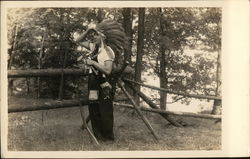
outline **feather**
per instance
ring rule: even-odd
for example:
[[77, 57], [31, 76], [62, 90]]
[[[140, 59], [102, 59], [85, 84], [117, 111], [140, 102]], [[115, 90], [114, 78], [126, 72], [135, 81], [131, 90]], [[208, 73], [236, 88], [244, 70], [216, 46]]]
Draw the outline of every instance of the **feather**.
[[125, 52], [123, 51], [126, 50], [128, 48], [129, 44], [129, 42], [124, 30], [124, 29], [121, 23], [115, 22], [117, 21], [112, 20], [108, 19], [110, 20], [105, 20], [97, 25], [96, 27], [97, 31], [98, 31], [104, 34], [106, 38], [105, 39], [106, 44], [111, 47], [115, 54], [115, 62], [119, 62], [119, 63], [123, 62], [122, 58], [123, 58]]

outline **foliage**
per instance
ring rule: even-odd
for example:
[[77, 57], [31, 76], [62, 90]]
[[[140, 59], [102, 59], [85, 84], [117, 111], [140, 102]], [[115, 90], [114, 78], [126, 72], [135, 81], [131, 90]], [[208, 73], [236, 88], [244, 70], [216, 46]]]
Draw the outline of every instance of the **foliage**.
[[[156, 8], [145, 8], [145, 16], [144, 53], [142, 60], [142, 71], [149, 72], [150, 76], [159, 76], [160, 44], [166, 50], [166, 68], [168, 85], [168, 89], [181, 92], [204, 94], [214, 94], [216, 85], [215, 74], [215, 59], [213, 54], [221, 49], [221, 9], [217, 8], [161, 8], [161, 15]], [[76, 35], [85, 30], [88, 24], [100, 22], [104, 19], [114, 19], [122, 23], [123, 21], [122, 8], [46, 8], [12, 8], [8, 10], [8, 29], [9, 57], [13, 56], [12, 67], [18, 69], [25, 69], [38, 68], [39, 60], [39, 54], [42, 53], [41, 59], [41, 68], [48, 69], [63, 67], [64, 59], [65, 55], [67, 58], [66, 63], [64, 67], [71, 68], [77, 64], [77, 57], [84, 52], [73, 41]], [[42, 80], [43, 84], [42, 91], [44, 95], [57, 97], [59, 85], [59, 78], [47, 78]], [[132, 8], [132, 59], [135, 59], [137, 48], [138, 14], [138, 8]], [[65, 85], [67, 92], [70, 98], [72, 90], [78, 86], [75, 83], [78, 79], [70, 78]], [[190, 53], [185, 50], [195, 50], [200, 53]], [[180, 99], [177, 95], [172, 101]], [[160, 25], [160, 18], [162, 18], [163, 26]], [[135, 60], [130, 64], [134, 67]], [[44, 42], [42, 48], [42, 40], [44, 37]], [[18, 31], [15, 37], [15, 30]], [[162, 28], [163, 33], [159, 32]], [[12, 51], [15, 52], [12, 56]]]
[[[215, 90], [214, 80], [215, 82], [215, 70], [216, 58], [206, 58], [209, 57], [213, 57], [214, 51], [220, 50], [221, 32], [221, 10], [217, 8], [164, 8], [161, 15], [153, 8], [149, 8], [146, 23], [146, 38], [145, 47], [146, 57], [145, 64], [147, 65], [146, 69], [153, 68], [155, 74], [161, 78], [159, 68], [160, 55], [159, 49], [162, 45], [166, 52], [166, 66], [168, 89], [181, 92], [201, 94], [208, 94], [213, 95]], [[198, 54], [194, 53], [188, 54], [184, 52], [191, 49], [200, 50], [199, 52], [204, 52], [203, 54]], [[173, 102], [177, 99], [184, 99], [177, 96], [173, 97]], [[160, 23], [160, 18], [162, 18], [163, 24], [161, 27]], [[211, 54], [206, 54], [204, 51], [209, 51]], [[163, 33], [159, 32], [162, 28]], [[186, 98], [185, 101], [189, 101]]]

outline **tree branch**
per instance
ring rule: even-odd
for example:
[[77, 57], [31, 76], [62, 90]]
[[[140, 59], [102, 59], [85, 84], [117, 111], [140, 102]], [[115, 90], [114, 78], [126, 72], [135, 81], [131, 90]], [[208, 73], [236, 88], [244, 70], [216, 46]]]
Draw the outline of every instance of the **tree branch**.
[[183, 96], [181, 97], [180, 97], [171, 102], [167, 102], [167, 104], [172, 104], [184, 98], [187, 98]]

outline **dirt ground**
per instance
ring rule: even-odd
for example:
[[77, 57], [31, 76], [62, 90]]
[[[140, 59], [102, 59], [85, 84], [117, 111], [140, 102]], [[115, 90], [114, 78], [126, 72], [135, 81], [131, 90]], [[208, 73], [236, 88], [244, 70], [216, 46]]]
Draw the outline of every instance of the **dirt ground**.
[[[156, 143], [152, 135], [138, 115], [131, 110], [125, 108], [117, 107], [114, 108], [115, 123], [114, 128], [115, 136], [116, 140], [113, 142], [100, 142], [99, 146], [92, 141], [87, 131], [81, 129], [82, 122], [78, 106], [73, 108], [65, 108], [50, 110], [24, 112], [20, 113], [10, 113], [8, 117], [9, 121], [8, 140], [8, 150], [11, 151], [109, 151], [156, 150], [221, 150], [221, 122], [215, 123], [215, 120], [193, 118], [191, 117], [174, 117], [176, 120], [185, 122], [187, 126], [180, 128], [172, 126], [163, 118], [160, 115], [147, 112], [143, 113], [147, 117], [159, 138], [160, 138], [160, 142]], [[9, 102], [19, 102], [17, 97], [14, 101], [13, 99]], [[89, 113], [85, 106], [85, 117]], [[25, 102], [33, 102], [28, 100]]]

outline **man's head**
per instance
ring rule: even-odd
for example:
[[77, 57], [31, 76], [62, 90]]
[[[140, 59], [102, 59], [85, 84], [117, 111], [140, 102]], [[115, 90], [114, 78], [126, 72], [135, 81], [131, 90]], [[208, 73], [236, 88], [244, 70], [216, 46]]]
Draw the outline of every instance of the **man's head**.
[[91, 29], [88, 34], [87, 37], [88, 40], [89, 38], [90, 42], [94, 43], [98, 45], [100, 45], [102, 41], [104, 41], [106, 37], [105, 36], [105, 35], [95, 29], [91, 28]]
[[98, 45], [101, 43], [101, 36], [95, 31], [94, 31], [89, 35], [89, 39], [91, 43], [94, 43]]
[[121, 54], [124, 50], [124, 48], [128, 46], [128, 39], [125, 33], [121, 23], [119, 23], [113, 20], [107, 19], [96, 25], [95, 30], [99, 33], [97, 34], [101, 35], [102, 39], [106, 44], [112, 48], [116, 55], [117, 54]]

